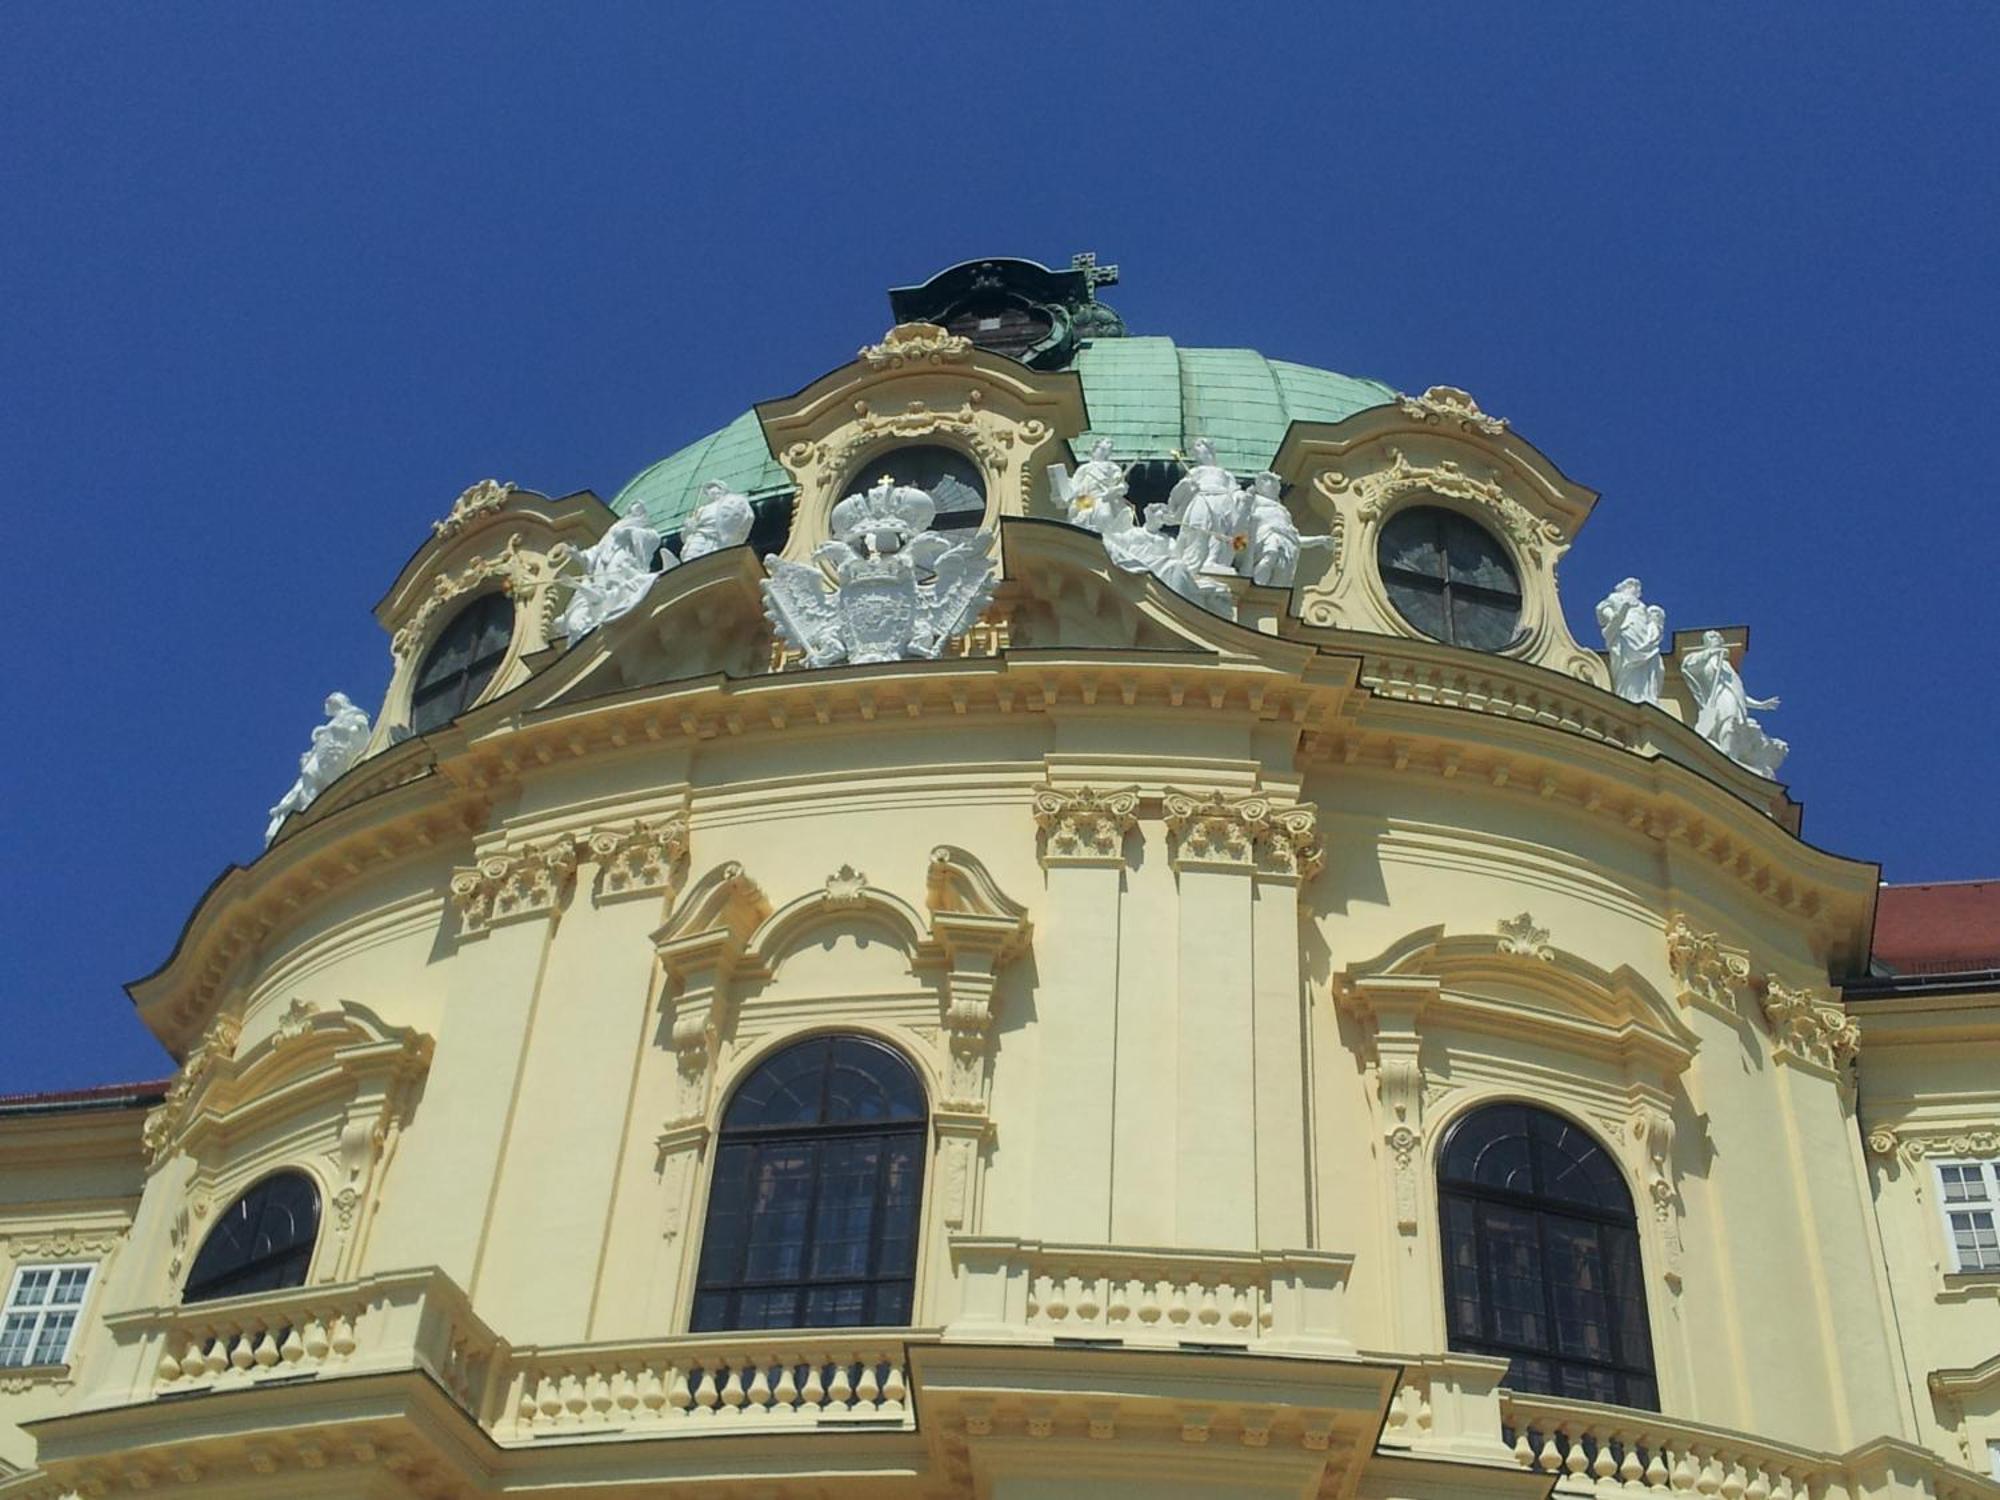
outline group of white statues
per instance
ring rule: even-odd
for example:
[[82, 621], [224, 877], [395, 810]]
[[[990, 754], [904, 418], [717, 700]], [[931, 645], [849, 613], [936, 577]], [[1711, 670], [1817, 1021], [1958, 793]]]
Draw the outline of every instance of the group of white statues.
[[637, 504], [590, 547], [571, 555], [582, 573], [563, 577], [573, 590], [560, 622], [560, 631], [571, 642], [636, 608], [656, 579], [679, 564], [746, 541], [755, 518], [749, 499], [711, 480], [702, 486], [703, 498], [684, 523], [679, 555], [662, 546], [662, 535], [652, 524], [643, 504]]
[[[1681, 659], [1681, 675], [1698, 709], [1695, 730], [1733, 760], [1760, 775], [1773, 778], [1789, 749], [1785, 741], [1768, 735], [1751, 715], [1751, 710], [1766, 711], [1779, 707], [1779, 698], [1751, 698], [1730, 656], [1729, 646], [1719, 631], [1707, 630], [1700, 647]], [[1641, 581], [1627, 577], [1598, 605], [1595, 613], [1607, 647], [1614, 690], [1629, 702], [1658, 705], [1664, 677], [1661, 649], [1666, 640], [1665, 609], [1643, 602]]]
[[[1100, 438], [1073, 475], [1061, 464], [1049, 468], [1052, 490], [1070, 522], [1099, 534], [1110, 560], [1123, 571], [1152, 573], [1176, 593], [1225, 616], [1234, 616], [1234, 600], [1221, 579], [1238, 575], [1269, 586], [1291, 587], [1303, 549], [1333, 547], [1331, 536], [1302, 536], [1280, 496], [1280, 477], [1266, 470], [1243, 486], [1232, 472], [1218, 463], [1210, 440], [1198, 437], [1192, 445], [1193, 462], [1163, 502], [1148, 505], [1142, 522], [1127, 499], [1127, 470], [1112, 460], [1112, 441]], [[1178, 536], [1166, 535], [1164, 526], [1178, 526]]]

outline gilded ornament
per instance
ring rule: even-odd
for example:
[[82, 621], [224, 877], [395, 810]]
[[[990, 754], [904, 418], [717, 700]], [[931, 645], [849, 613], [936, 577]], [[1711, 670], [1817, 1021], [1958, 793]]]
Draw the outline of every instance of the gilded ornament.
[[876, 370], [890, 370], [922, 364], [936, 365], [965, 362], [970, 358], [973, 346], [970, 339], [952, 334], [937, 324], [917, 322], [897, 325], [889, 330], [879, 344], [862, 346], [857, 355]]
[[1420, 396], [1399, 395], [1398, 407], [1406, 415], [1423, 422], [1455, 425], [1465, 431], [1495, 437], [1508, 429], [1508, 421], [1486, 414], [1467, 390], [1446, 385], [1433, 385]]
[[476, 483], [462, 492], [444, 518], [432, 523], [434, 534], [441, 539], [452, 535], [478, 517], [502, 509], [518, 489], [511, 483], [504, 483], [489, 478]]

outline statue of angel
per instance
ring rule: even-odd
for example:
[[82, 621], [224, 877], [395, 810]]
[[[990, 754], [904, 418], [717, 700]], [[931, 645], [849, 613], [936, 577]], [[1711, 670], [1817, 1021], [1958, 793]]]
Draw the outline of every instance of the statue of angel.
[[747, 538], [754, 522], [754, 512], [748, 498], [718, 481], [710, 480], [701, 486], [702, 499], [683, 526], [679, 560], [686, 563], [720, 549], [741, 545]]
[[1249, 499], [1232, 472], [1218, 464], [1212, 442], [1203, 436], [1190, 445], [1194, 463], [1168, 493], [1166, 522], [1181, 526], [1179, 553], [1195, 572], [1219, 576], [1239, 573], [1238, 561], [1249, 545]]
[[1106, 535], [1135, 526], [1132, 509], [1126, 498], [1128, 486], [1125, 470], [1112, 459], [1112, 439], [1098, 438], [1092, 446], [1090, 459], [1078, 467], [1073, 477], [1063, 465], [1051, 465], [1048, 471], [1054, 496], [1065, 508], [1068, 522]]
[[1293, 583], [1303, 549], [1332, 549], [1336, 543], [1331, 535], [1302, 536], [1287, 506], [1281, 501], [1281, 480], [1276, 473], [1266, 470], [1253, 478], [1248, 498], [1250, 537], [1248, 556], [1251, 576], [1257, 584], [1289, 588]]
[[370, 717], [341, 692], [332, 692], [322, 704], [328, 720], [313, 729], [308, 750], [299, 759], [299, 776], [284, 796], [270, 810], [264, 842], [267, 848], [274, 840], [287, 817], [302, 810], [360, 759], [371, 733]]
[[1729, 648], [1719, 631], [1704, 631], [1702, 646], [1682, 660], [1681, 674], [1700, 708], [1695, 729], [1731, 759], [1760, 775], [1773, 779], [1789, 748], [1785, 741], [1768, 736], [1751, 715], [1750, 710], [1768, 711], [1779, 707], [1779, 698], [1757, 699], [1749, 696], [1739, 673], [1729, 658]]
[[1606, 643], [1614, 691], [1625, 700], [1642, 704], [1659, 704], [1663, 678], [1661, 650], [1665, 635], [1665, 609], [1643, 603], [1641, 580], [1627, 577], [1596, 608], [1596, 618]]
[[[679, 563], [670, 553], [660, 553], [661, 534], [652, 525], [644, 505], [638, 504], [616, 522], [596, 543], [571, 557], [584, 570], [581, 576], [565, 579], [573, 590], [560, 622], [560, 630], [573, 643], [583, 635], [627, 613], [641, 601], [657, 576]], [[661, 569], [654, 571], [655, 555], [660, 557]]]

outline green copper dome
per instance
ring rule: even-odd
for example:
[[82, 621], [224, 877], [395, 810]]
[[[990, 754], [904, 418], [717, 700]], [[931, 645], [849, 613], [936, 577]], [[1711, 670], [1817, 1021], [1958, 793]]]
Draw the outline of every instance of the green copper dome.
[[[1091, 428], [1072, 444], [1082, 454], [1097, 437], [1110, 437], [1119, 461], [1168, 458], [1204, 434], [1214, 442], [1220, 462], [1247, 475], [1268, 466], [1292, 421], [1332, 422], [1396, 399], [1396, 392], [1379, 382], [1269, 358], [1249, 349], [1179, 348], [1167, 337], [1099, 338], [1080, 347], [1072, 365], [1082, 379]], [[698, 501], [701, 483], [713, 478], [755, 499], [790, 491], [791, 479], [770, 453], [753, 410], [724, 427], [643, 470], [618, 493], [612, 507], [622, 514], [642, 502], [655, 526], [675, 530]]]

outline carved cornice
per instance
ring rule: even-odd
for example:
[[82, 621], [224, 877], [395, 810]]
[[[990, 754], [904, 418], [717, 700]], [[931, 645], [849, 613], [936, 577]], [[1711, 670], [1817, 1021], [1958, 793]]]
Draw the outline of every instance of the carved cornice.
[[125, 1230], [106, 1227], [71, 1226], [27, 1233], [0, 1236], [0, 1252], [17, 1264], [78, 1259], [100, 1259], [114, 1253], [125, 1241]]
[[1140, 794], [1136, 786], [1102, 793], [1088, 786], [1069, 790], [1043, 785], [1033, 793], [1033, 817], [1043, 836], [1040, 854], [1044, 866], [1078, 864], [1124, 864], [1123, 840], [1135, 826]]
[[838, 435], [820, 443], [795, 443], [783, 454], [783, 463], [795, 472], [816, 466], [822, 483], [839, 484], [861, 452], [884, 440], [944, 433], [958, 438], [993, 476], [1006, 470], [1015, 444], [1032, 452], [1051, 436], [1048, 425], [1036, 418], [1015, 424], [983, 411], [983, 393], [975, 388], [956, 411], [933, 407], [919, 399], [908, 401], [900, 411], [877, 413], [864, 398], [853, 403], [856, 416]]
[[1315, 811], [1311, 807], [1275, 805], [1267, 796], [1232, 798], [1221, 792], [1199, 794], [1168, 788], [1163, 799], [1167, 827], [1173, 839], [1171, 859], [1176, 869], [1242, 869], [1307, 880], [1324, 865], [1323, 848], [1318, 837]]
[[544, 842], [513, 847], [482, 857], [474, 866], [453, 871], [450, 881], [450, 897], [459, 914], [462, 932], [467, 936], [478, 934], [501, 922], [553, 911], [572, 889], [578, 858], [577, 840], [572, 836], [560, 836]]
[[444, 518], [432, 523], [434, 533], [438, 538], [450, 537], [477, 517], [503, 509], [518, 488], [510, 482], [503, 483], [489, 478], [476, 483], [462, 492]]
[[1469, 503], [1484, 510], [1530, 564], [1543, 566], [1546, 549], [1558, 553], [1567, 545], [1561, 527], [1535, 516], [1495, 480], [1476, 477], [1448, 458], [1429, 465], [1413, 464], [1401, 450], [1391, 448], [1388, 467], [1352, 475], [1330, 471], [1324, 482], [1328, 492], [1350, 491], [1359, 501], [1357, 518], [1365, 524], [1380, 521], [1393, 503], [1409, 495], [1432, 494]]
[[1500, 952], [1508, 955], [1534, 958], [1546, 962], [1553, 962], [1555, 954], [1549, 943], [1550, 929], [1536, 925], [1532, 915], [1524, 911], [1515, 917], [1501, 920], [1497, 925]]
[[1980, 1158], [2000, 1156], [2000, 1129], [1978, 1126], [1922, 1125], [1873, 1126], [1865, 1138], [1870, 1153], [1885, 1158], [1899, 1157], [1913, 1165], [1929, 1157], [1949, 1158]]
[[1401, 395], [1397, 404], [1403, 414], [1423, 422], [1456, 425], [1460, 430], [1494, 437], [1506, 431], [1509, 424], [1504, 420], [1485, 413], [1468, 391], [1445, 385], [1433, 385], [1420, 396]]
[[603, 896], [639, 895], [663, 890], [673, 883], [676, 871], [688, 852], [688, 824], [684, 818], [675, 817], [653, 822], [638, 819], [627, 825], [592, 832], [587, 841], [590, 857], [599, 867], [599, 893]]
[[938, 365], [964, 362], [970, 359], [973, 345], [969, 339], [951, 334], [936, 324], [918, 322], [897, 325], [889, 330], [879, 344], [862, 346], [857, 356], [876, 370], [891, 370], [918, 364]]
[[1697, 1004], [1732, 1019], [1739, 1013], [1740, 997], [1748, 986], [1750, 970], [1746, 957], [1722, 949], [1718, 934], [1697, 932], [1683, 914], [1675, 913], [1670, 919], [1665, 936], [1669, 966], [1678, 981], [1677, 996], [1683, 1004]]
[[1830, 1070], [1841, 1070], [1855, 1059], [1860, 1045], [1860, 1031], [1838, 1002], [1818, 992], [1791, 987], [1774, 975], [1767, 975], [1760, 985], [1759, 1005], [1774, 1035], [1774, 1055], [1781, 1059], [1806, 1062]]

